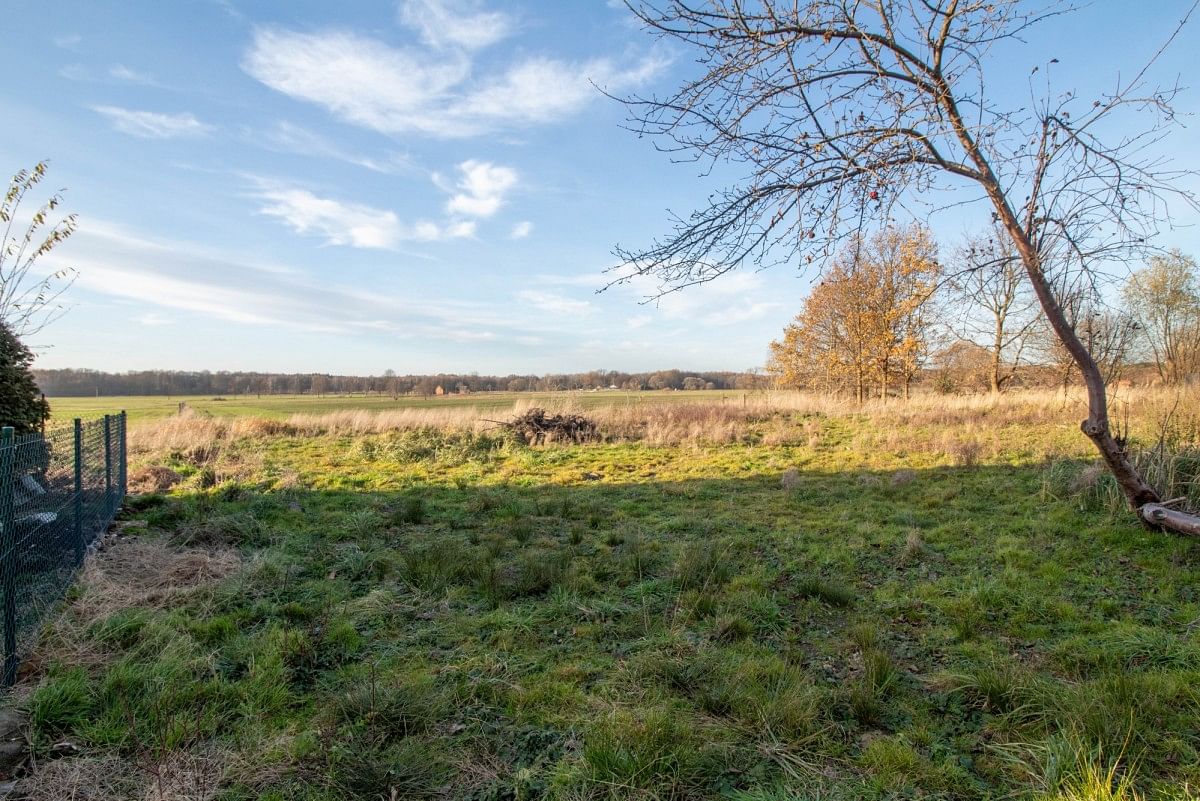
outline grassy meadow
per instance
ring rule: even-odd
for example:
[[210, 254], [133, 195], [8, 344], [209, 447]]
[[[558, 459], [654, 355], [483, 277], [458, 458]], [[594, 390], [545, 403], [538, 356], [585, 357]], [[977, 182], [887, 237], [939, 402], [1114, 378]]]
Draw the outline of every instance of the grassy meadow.
[[49, 397], [53, 422], [63, 422], [75, 417], [86, 418], [126, 410], [131, 422], [167, 417], [178, 414], [180, 403], [198, 413], [227, 417], [252, 416], [270, 419], [282, 419], [294, 414], [319, 414], [349, 410], [378, 412], [408, 409], [444, 409], [505, 410], [518, 403], [528, 405], [557, 405], [566, 402], [584, 408], [599, 406], [677, 403], [741, 403], [752, 398], [761, 398], [768, 393], [727, 390], [675, 391], [605, 391], [591, 392], [521, 393], [499, 392], [436, 396], [341, 395], [293, 395], [177, 396]]
[[[19, 789], [28, 799], [332, 800], [336, 799], [737, 799], [1193, 799], [1200, 793], [1200, 543], [1140, 528], [1125, 512], [1079, 430], [1081, 400], [1047, 393], [990, 398], [931, 398], [855, 409], [828, 399], [778, 395], [747, 399], [679, 393], [655, 404], [597, 393], [562, 400], [600, 423], [602, 442], [528, 447], [492, 425], [539, 399], [439, 399], [403, 407], [237, 399], [170, 417], [174, 402], [131, 401], [131, 496], [117, 535], [93, 558], [23, 674], [15, 696], [29, 713], [35, 762]], [[1163, 437], [1176, 455], [1144, 456], [1172, 493], [1197, 499], [1198, 396], [1143, 392], [1119, 407], [1138, 443]], [[56, 400], [56, 417], [100, 408]]]

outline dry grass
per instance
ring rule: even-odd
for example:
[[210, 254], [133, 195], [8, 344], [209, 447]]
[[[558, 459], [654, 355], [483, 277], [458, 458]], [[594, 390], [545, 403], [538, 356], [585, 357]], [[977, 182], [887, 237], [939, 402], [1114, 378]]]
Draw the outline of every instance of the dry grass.
[[102, 756], [49, 760], [41, 762], [22, 780], [20, 788], [23, 797], [32, 801], [115, 801], [140, 797], [142, 780], [131, 763], [115, 755]]
[[[1036, 459], [1090, 455], [1089, 445], [1077, 429], [1087, 410], [1082, 391], [1037, 390], [991, 395], [958, 396], [918, 395], [910, 400], [870, 401], [860, 406], [844, 398], [796, 392], [759, 393], [742, 400], [724, 398], [693, 402], [621, 404], [583, 408], [570, 398], [544, 405], [553, 413], [581, 413], [597, 422], [606, 441], [643, 443], [656, 446], [758, 442], [767, 445], [806, 445], [813, 449], [827, 442], [829, 421], [846, 420], [854, 429], [848, 447], [861, 452], [923, 453], [942, 454], [949, 462], [967, 467], [1024, 448], [1028, 457]], [[480, 433], [495, 429], [497, 420], [507, 420], [534, 407], [532, 399], [497, 411], [471, 407], [415, 408], [383, 411], [347, 410], [321, 414], [298, 414], [281, 421], [249, 417], [222, 418], [192, 413], [141, 423], [130, 430], [130, 449], [135, 456], [156, 457], [169, 456], [197, 465], [218, 465], [222, 472], [214, 480], [238, 477], [259, 467], [250, 451], [236, 457], [247, 464], [229, 460], [226, 444], [275, 437], [355, 436], [421, 430]], [[1112, 398], [1113, 424], [1137, 442], [1152, 443], [1165, 436], [1174, 447], [1200, 444], [1200, 386], [1175, 389], [1149, 388], [1122, 390]]]
[[128, 477], [128, 491], [134, 494], [139, 494], [163, 492], [180, 482], [182, 478], [179, 473], [167, 467], [158, 465], [152, 465], [139, 468], [130, 473]]
[[215, 753], [184, 751], [173, 751], [160, 758], [153, 758], [146, 755], [136, 759], [113, 755], [83, 756], [42, 761], [23, 779], [20, 786], [21, 798], [36, 801], [209, 801], [216, 798], [225, 760]]
[[163, 608], [171, 605], [176, 598], [198, 587], [212, 583], [236, 571], [241, 565], [241, 559], [235, 551], [227, 549], [176, 548], [152, 539], [138, 537], [118, 540], [98, 553], [86, 564], [80, 584], [82, 593], [75, 607], [82, 607], [92, 621], [101, 620], [122, 609], [131, 608]]
[[117, 539], [88, 560], [78, 581], [76, 598], [56, 620], [53, 627], [29, 660], [30, 665], [57, 662], [64, 665], [91, 666], [104, 663], [108, 657], [87, 647], [92, 640], [85, 634], [90, 627], [125, 609], [159, 609], [169, 607], [193, 591], [212, 584], [239, 569], [243, 563], [236, 551], [229, 549], [179, 548], [150, 538], [138, 537]]

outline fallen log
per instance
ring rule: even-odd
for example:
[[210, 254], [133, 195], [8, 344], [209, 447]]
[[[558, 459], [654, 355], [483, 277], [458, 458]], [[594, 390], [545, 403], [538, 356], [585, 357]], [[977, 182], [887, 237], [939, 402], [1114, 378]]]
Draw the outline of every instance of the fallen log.
[[1186, 512], [1170, 508], [1163, 503], [1149, 503], [1141, 506], [1138, 510], [1138, 514], [1144, 522], [1154, 527], [1167, 529], [1176, 532], [1200, 537], [1200, 517]]

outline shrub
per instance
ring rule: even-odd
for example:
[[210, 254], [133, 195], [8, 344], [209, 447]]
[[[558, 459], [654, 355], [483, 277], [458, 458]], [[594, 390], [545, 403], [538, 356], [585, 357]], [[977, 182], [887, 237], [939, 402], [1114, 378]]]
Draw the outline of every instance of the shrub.
[[39, 390], [30, 368], [34, 358], [32, 353], [18, 338], [7, 324], [0, 320], [0, 425], [12, 426], [17, 434], [31, 433], [41, 430], [43, 422], [49, 414], [49, 407]]

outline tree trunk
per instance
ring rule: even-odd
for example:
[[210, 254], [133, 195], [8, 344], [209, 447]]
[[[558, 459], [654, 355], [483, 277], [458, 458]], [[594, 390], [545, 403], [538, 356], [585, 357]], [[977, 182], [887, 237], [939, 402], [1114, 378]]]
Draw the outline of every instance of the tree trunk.
[[990, 390], [993, 395], [998, 395], [1001, 390], [1000, 372], [1001, 368], [1001, 361], [1003, 346], [1003, 319], [998, 315], [996, 316], [990, 378]]
[[[1128, 458], [1121, 444], [1116, 441], [1109, 428], [1105, 382], [1096, 362], [1070, 325], [1043, 272], [1039, 254], [1028, 233], [1022, 226], [995, 174], [962, 118], [952, 92], [939, 72], [940, 102], [948, 113], [960, 141], [979, 170], [979, 180], [992, 203], [998, 219], [1016, 247], [1040, 305], [1056, 335], [1080, 369], [1088, 392], [1088, 415], [1081, 425], [1083, 432], [1094, 443], [1132, 508], [1140, 511], [1143, 506], [1160, 502], [1158, 494], [1141, 476]], [[1192, 517], [1196, 524], [1200, 529], [1200, 517]], [[1170, 525], [1165, 519], [1159, 521], [1158, 525]], [[1030, 202], [1037, 202], [1036, 189]]]
[[1056, 335], [1066, 348], [1081, 372], [1088, 394], [1088, 415], [1081, 425], [1082, 432], [1094, 443], [1133, 509], [1138, 510], [1147, 504], [1156, 504], [1160, 499], [1157, 492], [1144, 480], [1130, 461], [1121, 443], [1117, 442], [1110, 431], [1107, 407], [1106, 386], [1100, 369], [1092, 355], [1069, 323], [1042, 270], [1039, 256], [1014, 218], [1001, 218], [1017, 248], [1040, 305]]

